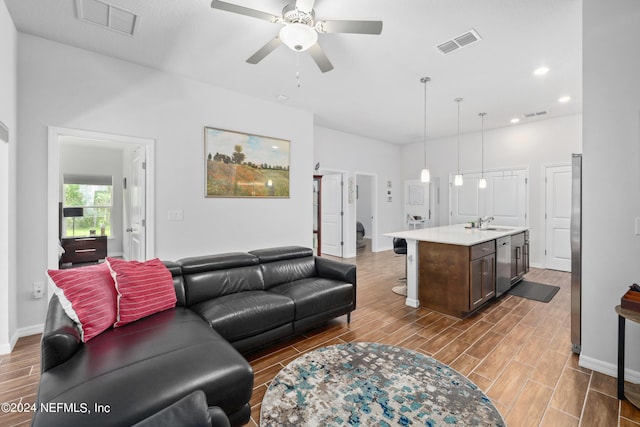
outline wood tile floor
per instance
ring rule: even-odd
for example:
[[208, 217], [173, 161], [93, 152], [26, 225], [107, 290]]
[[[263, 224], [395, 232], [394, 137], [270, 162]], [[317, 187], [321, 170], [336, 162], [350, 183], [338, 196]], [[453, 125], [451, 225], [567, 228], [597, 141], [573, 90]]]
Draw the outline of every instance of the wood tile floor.
[[[528, 280], [557, 285], [562, 288], [550, 303], [541, 303], [508, 295], [487, 306], [471, 318], [460, 321], [423, 309], [414, 309], [404, 305], [404, 298], [392, 293], [391, 289], [404, 274], [404, 259], [390, 251], [372, 253], [366, 250], [359, 250], [357, 258], [345, 260], [358, 266], [358, 295], [357, 308], [349, 325], [344, 316], [331, 322], [324, 327], [258, 352], [246, 355], [255, 372], [255, 387], [252, 399], [252, 418], [248, 426], [259, 424], [260, 403], [269, 383], [285, 365], [303, 353], [321, 346], [354, 341], [372, 341], [409, 348], [434, 357], [466, 375], [484, 390], [501, 412], [509, 427], [534, 426], [555, 426], [640, 427], [640, 411], [626, 402], [616, 400], [616, 379], [580, 367], [570, 349], [569, 290], [569, 273], [534, 269], [526, 275]], [[0, 402], [34, 402], [39, 374], [39, 335], [19, 339], [12, 354], [0, 356]], [[30, 414], [0, 414], [0, 426], [29, 426]]]

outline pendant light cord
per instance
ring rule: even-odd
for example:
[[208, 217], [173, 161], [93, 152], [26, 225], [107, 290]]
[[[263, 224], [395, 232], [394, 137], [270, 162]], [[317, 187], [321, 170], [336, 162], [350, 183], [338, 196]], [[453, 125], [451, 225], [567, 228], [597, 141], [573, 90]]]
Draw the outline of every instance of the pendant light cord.
[[424, 77], [419, 80], [424, 84], [424, 124], [423, 122], [424, 149], [425, 169], [428, 169], [427, 162], [428, 164], [427, 151], [427, 83], [431, 80], [430, 77]]
[[481, 178], [484, 178], [484, 116], [487, 114], [484, 112], [479, 114], [481, 117]]
[[460, 102], [464, 99], [462, 98], [456, 98], [455, 101], [457, 102], [458, 106], [458, 113], [457, 134], [457, 174], [460, 175], [460, 122]]

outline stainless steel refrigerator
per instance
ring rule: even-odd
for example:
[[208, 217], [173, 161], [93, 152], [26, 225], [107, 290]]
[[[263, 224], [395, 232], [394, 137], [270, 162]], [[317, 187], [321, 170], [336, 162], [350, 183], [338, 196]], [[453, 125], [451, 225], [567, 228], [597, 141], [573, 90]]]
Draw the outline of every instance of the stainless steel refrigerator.
[[581, 245], [582, 229], [581, 225], [582, 221], [581, 213], [582, 201], [582, 154], [572, 154], [572, 163], [571, 214], [570, 230], [571, 248], [571, 331], [572, 351], [577, 354], [580, 354], [581, 348]]

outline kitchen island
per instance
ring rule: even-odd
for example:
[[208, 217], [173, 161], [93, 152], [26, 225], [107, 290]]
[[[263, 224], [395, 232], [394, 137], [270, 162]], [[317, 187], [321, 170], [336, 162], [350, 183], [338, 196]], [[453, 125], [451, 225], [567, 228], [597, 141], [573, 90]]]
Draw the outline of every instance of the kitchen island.
[[[485, 228], [466, 228], [465, 223], [438, 227], [389, 233], [386, 236], [401, 238], [407, 240], [407, 295], [406, 304], [413, 307], [421, 306], [459, 318], [465, 317], [493, 298], [504, 292], [523, 277], [529, 265], [528, 227], [489, 226]], [[499, 292], [495, 291], [498, 282]]]

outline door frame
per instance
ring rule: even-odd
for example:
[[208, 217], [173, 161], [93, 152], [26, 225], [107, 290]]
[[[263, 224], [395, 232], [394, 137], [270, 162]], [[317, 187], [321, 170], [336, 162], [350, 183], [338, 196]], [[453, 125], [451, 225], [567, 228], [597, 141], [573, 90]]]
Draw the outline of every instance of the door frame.
[[345, 248], [348, 243], [347, 239], [345, 235], [346, 225], [346, 207], [348, 206], [347, 193], [347, 189], [345, 185], [346, 179], [348, 172], [344, 170], [334, 169], [325, 169], [323, 168], [319, 170], [318, 169], [317, 174], [324, 176], [325, 175], [341, 175], [343, 185], [341, 186], [342, 192], [341, 196], [342, 208], [343, 215], [341, 217], [341, 240], [343, 243], [341, 246], [341, 257], [345, 259], [346, 248]]
[[146, 172], [147, 176], [145, 189], [146, 195], [146, 222], [147, 228], [145, 237], [146, 251], [146, 258], [151, 260], [155, 255], [155, 189], [154, 185], [155, 179], [155, 167], [154, 162], [155, 140], [151, 139], [68, 128], [48, 126], [48, 182], [47, 223], [47, 266], [51, 269], [58, 269], [59, 226], [60, 178], [60, 136], [68, 136], [101, 141], [105, 140], [144, 147], [146, 154]]
[[543, 188], [542, 195], [542, 199], [540, 217], [543, 223], [543, 240], [544, 244], [543, 255], [543, 268], [547, 269], [547, 251], [549, 250], [548, 245], [550, 243], [547, 239], [547, 219], [545, 216], [547, 212], [547, 184], [546, 180], [547, 174], [548, 169], [560, 167], [568, 167], [572, 170], [572, 164], [569, 160], [569, 162], [558, 162], [544, 163], [542, 166], [542, 184]]
[[[372, 204], [371, 209], [373, 216], [371, 238], [371, 252], [378, 252], [378, 189], [377, 191], [378, 178], [377, 174], [365, 172], [354, 172], [353, 177], [353, 190], [355, 194], [355, 187], [357, 184], [357, 180], [358, 176], [364, 176], [369, 177], [372, 181], [371, 192], [372, 192], [371, 196]], [[355, 253], [355, 234], [357, 218], [357, 200], [354, 193], [353, 198], [354, 202], [353, 223], [353, 232], [351, 236]]]

